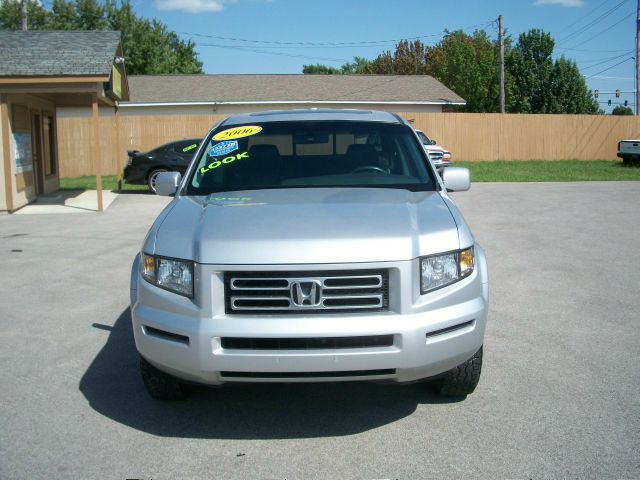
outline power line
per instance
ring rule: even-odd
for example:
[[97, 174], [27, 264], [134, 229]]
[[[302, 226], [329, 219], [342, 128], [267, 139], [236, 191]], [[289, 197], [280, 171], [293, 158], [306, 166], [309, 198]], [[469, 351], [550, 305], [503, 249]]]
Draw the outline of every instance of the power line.
[[589, 77], [590, 78], [602, 79], [607, 80], [625, 80], [623, 81], [635, 80], [635, 77], [630, 77], [610, 76], [594, 76], [596, 75]]
[[625, 53], [614, 57], [610, 57], [601, 61], [599, 61], [596, 63], [591, 64], [587, 66], [581, 67], [581, 70], [585, 70], [588, 69], [607, 63], [611, 62], [620, 58], [624, 57], [633, 53], [633, 50], [630, 50]]
[[584, 19], [588, 17], [593, 13], [600, 9], [612, 0], [605, 0], [605, 1], [584, 15], [580, 17], [575, 21], [568, 25], [562, 28], [561, 30], [566, 31], [570, 29], [574, 26], [579, 23]]
[[632, 12], [618, 21], [596, 34], [586, 40], [582, 41], [582, 42], [575, 45], [572, 47], [577, 47], [582, 45], [588, 42], [605, 33], [624, 21], [632, 16], [636, 15], [634, 14], [636, 13]]
[[586, 77], [587, 79], [592, 78], [603, 73], [612, 69], [622, 64], [634, 59], [633, 57], [630, 57], [618, 63], [594, 74]]
[[603, 20], [612, 14], [623, 5], [630, 0], [623, 0], [617, 4], [613, 7], [605, 12], [601, 15], [582, 27], [566, 36], [558, 40], [558, 43], [564, 43], [571, 39], [573, 39], [590, 29], [599, 24]]
[[[423, 38], [438, 37], [442, 35], [442, 32], [432, 34], [409, 37], [402, 39], [376, 40], [370, 41], [348, 42], [291, 42], [281, 41], [259, 40], [248, 39], [233, 37], [228, 37], [186, 32], [176, 32], [183, 35], [208, 38], [220, 40], [259, 44], [263, 49], [268, 47], [265, 45], [275, 45], [279, 48], [302, 48], [319, 47], [323, 48], [342, 47], [373, 46], [378, 46], [381, 44], [387, 44], [396, 43], [401, 40], [415, 40]], [[275, 48], [270, 46], [268, 48]]]
[[199, 46], [232, 49], [233, 49], [245, 52], [281, 56], [314, 60], [319, 60], [340, 63], [345, 63], [351, 60], [341, 58], [321, 57], [317, 57], [299, 54], [283, 52], [266, 51], [254, 49], [251, 47], [228, 45], [201, 43], [197, 45]]
[[[356, 48], [367, 48], [384, 47], [396, 44], [392, 42], [390, 43], [384, 43], [368, 45], [360, 45], [356, 44], [350, 45], [343, 45], [323, 46], [313, 45], [309, 46], [297, 45], [260, 45], [259, 48], [264, 49], [270, 49], [274, 50], [281, 49], [333, 49]], [[251, 48], [258, 47], [258, 45], [249, 45], [245, 46], [241, 45], [230, 45], [214, 44], [217, 46], [227, 46], [230, 48]], [[430, 46], [435, 44], [435, 42], [423, 42], [424, 45]], [[198, 45], [204, 45], [199, 43], [198, 43]]]
[[593, 53], [613, 53], [624, 52], [628, 50], [628, 49], [606, 50], [581, 49], [572, 48], [566, 47], [554, 47], [557, 49], [562, 50], [566, 50], [582, 52]]
[[[204, 34], [189, 32], [176, 32], [182, 35], [200, 37], [237, 42], [272, 45], [299, 46], [305, 47], [314, 46], [326, 47], [339, 46], [352, 47], [370, 45], [396, 43], [402, 40], [416, 40], [426, 38], [440, 37], [446, 33], [446, 29], [441, 32], [430, 34], [424, 34], [401, 38], [391, 39], [350, 42], [325, 42], [291, 41], [260, 40]], [[494, 20], [493, 20], [460, 28], [460, 30], [469, 30], [469, 29], [489, 26], [495, 22]]]

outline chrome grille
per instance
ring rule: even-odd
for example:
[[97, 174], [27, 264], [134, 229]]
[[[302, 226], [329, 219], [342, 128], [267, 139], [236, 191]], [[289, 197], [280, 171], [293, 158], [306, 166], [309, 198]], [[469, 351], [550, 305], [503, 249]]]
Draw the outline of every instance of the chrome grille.
[[428, 153], [429, 159], [433, 162], [440, 162], [443, 160], [444, 156], [443, 152], [435, 152], [433, 151]]
[[388, 272], [384, 270], [351, 270], [345, 271], [273, 272], [225, 272], [225, 288], [226, 314], [248, 313], [254, 314], [293, 313], [328, 313], [382, 311], [388, 310]]

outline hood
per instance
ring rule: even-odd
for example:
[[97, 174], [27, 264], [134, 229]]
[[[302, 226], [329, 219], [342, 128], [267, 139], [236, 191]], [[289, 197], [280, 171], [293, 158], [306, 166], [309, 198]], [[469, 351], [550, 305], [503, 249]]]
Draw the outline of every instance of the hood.
[[452, 215], [438, 192], [412, 192], [400, 189], [358, 188], [289, 188], [291, 189], [257, 190], [216, 194], [205, 197], [179, 197], [174, 200], [174, 205], [157, 228], [154, 253], [164, 256], [187, 259], [206, 264], [303, 264], [374, 262], [409, 260], [419, 256], [459, 249], [458, 231]]

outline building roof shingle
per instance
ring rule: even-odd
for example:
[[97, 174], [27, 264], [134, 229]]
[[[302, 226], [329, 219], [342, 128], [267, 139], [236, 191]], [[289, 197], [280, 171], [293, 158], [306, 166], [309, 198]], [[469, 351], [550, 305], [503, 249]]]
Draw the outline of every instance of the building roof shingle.
[[372, 103], [379, 102], [460, 104], [466, 101], [429, 75], [315, 75], [289, 74], [287, 75], [170, 75], [128, 76], [131, 94], [130, 103], [158, 103], [237, 102], [247, 103], [258, 102], [321, 102], [353, 102]]
[[110, 73], [118, 45], [120, 41], [120, 32], [114, 31], [47, 31], [43, 30], [23, 31], [0, 30], [0, 76], [81, 76], [106, 75]]

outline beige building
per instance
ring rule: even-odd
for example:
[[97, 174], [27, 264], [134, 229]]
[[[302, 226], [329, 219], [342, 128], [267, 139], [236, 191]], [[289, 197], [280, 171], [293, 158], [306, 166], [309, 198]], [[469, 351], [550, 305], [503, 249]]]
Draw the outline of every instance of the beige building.
[[[4, 31], [0, 32], [0, 211], [14, 211], [35, 200], [37, 196], [58, 190], [61, 158], [58, 154], [57, 110], [63, 107], [84, 108], [90, 113], [92, 127], [90, 136], [81, 139], [95, 154], [82, 160], [87, 163], [93, 162], [92, 171], [100, 172], [100, 159], [93, 140], [98, 137], [98, 117], [99, 107], [113, 110], [119, 100], [128, 100], [128, 88], [122, 55], [119, 32], [103, 31]], [[101, 194], [97, 207], [101, 210]]]

